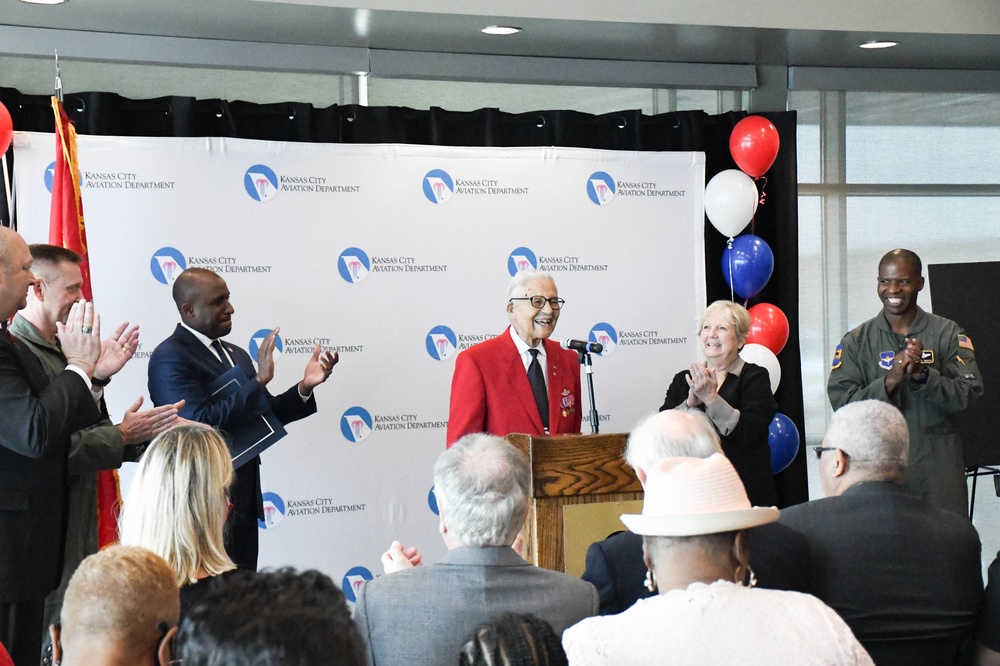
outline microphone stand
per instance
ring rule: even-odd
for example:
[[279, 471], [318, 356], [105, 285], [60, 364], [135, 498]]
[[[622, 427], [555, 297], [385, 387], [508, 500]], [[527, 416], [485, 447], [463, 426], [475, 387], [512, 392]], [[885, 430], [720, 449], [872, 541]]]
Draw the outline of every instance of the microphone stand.
[[587, 380], [588, 391], [590, 407], [590, 418], [592, 434], [599, 434], [598, 413], [596, 409], [594, 394], [592, 359], [590, 353], [582, 351], [578, 351], [579, 363], [584, 366]]

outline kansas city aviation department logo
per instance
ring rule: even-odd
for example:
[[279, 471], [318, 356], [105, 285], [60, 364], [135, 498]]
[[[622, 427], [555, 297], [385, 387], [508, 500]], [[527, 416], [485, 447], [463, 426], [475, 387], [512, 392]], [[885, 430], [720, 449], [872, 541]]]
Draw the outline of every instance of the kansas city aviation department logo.
[[258, 519], [258, 527], [261, 529], [273, 529], [281, 522], [286, 512], [286, 506], [284, 501], [278, 494], [271, 492], [266, 492], [262, 494], [264, 514], [264, 520]]
[[612, 202], [615, 196], [616, 190], [616, 184], [614, 180], [608, 173], [599, 171], [591, 175], [587, 182], [587, 194], [591, 201], [597, 205], [601, 206], [606, 205]]
[[181, 272], [186, 269], [186, 263], [184, 257], [177, 249], [170, 247], [163, 247], [156, 251], [151, 258], [150, 265], [150, 269], [153, 277], [162, 284], [168, 285], [172, 285]]
[[602, 322], [595, 325], [591, 330], [589, 336], [590, 341], [602, 344], [604, 348], [599, 356], [606, 356], [613, 352], [618, 343], [618, 335], [614, 327], [607, 323]]
[[457, 338], [455, 334], [449, 327], [441, 325], [435, 327], [430, 330], [426, 337], [425, 343], [427, 351], [433, 359], [441, 361], [445, 360], [453, 356], [457, 351]]
[[[273, 329], [260, 329], [252, 335], [249, 344], [249, 352], [254, 362], [258, 362], [258, 351], [260, 346], [266, 337]], [[277, 360], [280, 356], [283, 350], [284, 346], [281, 336], [277, 335], [275, 338], [275, 345], [273, 359]]]
[[366, 568], [362, 566], [356, 566], [347, 571], [343, 578], [341, 587], [347, 599], [352, 603], [357, 603], [357, 595], [361, 587], [365, 581], [369, 581], [373, 579], [372, 573]]
[[428, 172], [424, 177], [422, 186], [424, 195], [431, 203], [438, 204], [446, 203], [454, 194], [454, 181], [448, 173], [440, 169], [436, 169]]
[[355, 406], [346, 410], [341, 417], [341, 432], [348, 441], [353, 442], [360, 442], [364, 440], [371, 434], [373, 427], [373, 420], [369, 412], [365, 409], [359, 406]]
[[538, 261], [535, 254], [528, 247], [518, 247], [510, 253], [507, 264], [508, 272], [512, 277], [520, 271], [538, 269]]
[[265, 165], [261, 164], [257, 164], [250, 167], [246, 172], [244, 178], [244, 187], [251, 198], [260, 202], [266, 202], [273, 198], [279, 192], [279, 186], [278, 179], [274, 171]]
[[53, 184], [54, 178], [54, 174], [56, 163], [52, 161], [46, 168], [43, 175], [44, 179], [44, 183], [47, 190], [51, 195]]
[[371, 269], [371, 264], [368, 255], [361, 248], [351, 247], [344, 250], [340, 255], [338, 262], [338, 270], [341, 277], [349, 283], [355, 284], [364, 280], [368, 275]]

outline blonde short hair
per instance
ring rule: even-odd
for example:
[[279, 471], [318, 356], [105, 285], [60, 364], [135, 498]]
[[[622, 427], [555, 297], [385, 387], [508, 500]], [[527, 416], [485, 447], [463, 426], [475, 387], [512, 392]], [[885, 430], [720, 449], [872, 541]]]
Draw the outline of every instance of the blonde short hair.
[[124, 503], [120, 531], [121, 542], [147, 548], [162, 557], [174, 571], [179, 586], [196, 581], [200, 566], [211, 576], [236, 568], [223, 546], [223, 528], [227, 515], [228, 493], [233, 481], [234, 473], [227, 445], [218, 431], [199, 426], [178, 426], [158, 435], [144, 453]]
[[163, 632], [157, 626], [164, 622], [168, 627], [177, 626], [179, 614], [179, 591], [173, 573], [164, 560], [146, 549], [134, 546], [117, 545], [109, 547], [84, 559], [69, 581], [60, 613], [61, 640], [64, 650], [79, 637], [103, 637], [110, 643], [120, 643], [135, 647], [154, 645]]
[[699, 319], [696, 333], [700, 333], [707, 318], [714, 314], [723, 314], [733, 325], [738, 347], [742, 348], [746, 343], [750, 331], [751, 317], [746, 308], [737, 303], [719, 299], [708, 306]]

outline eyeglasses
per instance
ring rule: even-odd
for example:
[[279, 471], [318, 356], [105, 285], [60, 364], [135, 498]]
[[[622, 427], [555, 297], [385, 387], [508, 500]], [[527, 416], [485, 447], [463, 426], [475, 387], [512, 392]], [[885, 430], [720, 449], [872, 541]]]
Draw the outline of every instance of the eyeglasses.
[[840, 450], [846, 459], [850, 459], [851, 456], [845, 451], [836, 447], [832, 447], [815, 446], [813, 449], [816, 455], [816, 459], [821, 459], [822, 453], [826, 451], [833, 451]]
[[530, 297], [525, 297], [509, 298], [510, 301], [526, 300], [530, 302], [531, 306], [539, 310], [543, 308], [547, 302], [553, 310], [560, 310], [565, 302], [564, 299], [554, 297], [546, 299], [545, 296], [537, 295]]

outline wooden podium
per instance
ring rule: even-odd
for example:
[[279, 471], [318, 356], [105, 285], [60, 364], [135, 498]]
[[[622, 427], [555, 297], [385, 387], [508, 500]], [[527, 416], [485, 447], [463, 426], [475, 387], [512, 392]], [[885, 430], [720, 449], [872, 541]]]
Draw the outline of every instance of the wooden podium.
[[627, 439], [627, 434], [536, 436], [522, 434], [510, 434], [505, 438], [528, 457], [531, 471], [531, 503], [525, 535], [528, 546], [528, 560], [540, 567], [565, 572], [563, 510], [564, 506], [642, 499], [642, 489], [633, 471], [622, 459]]

